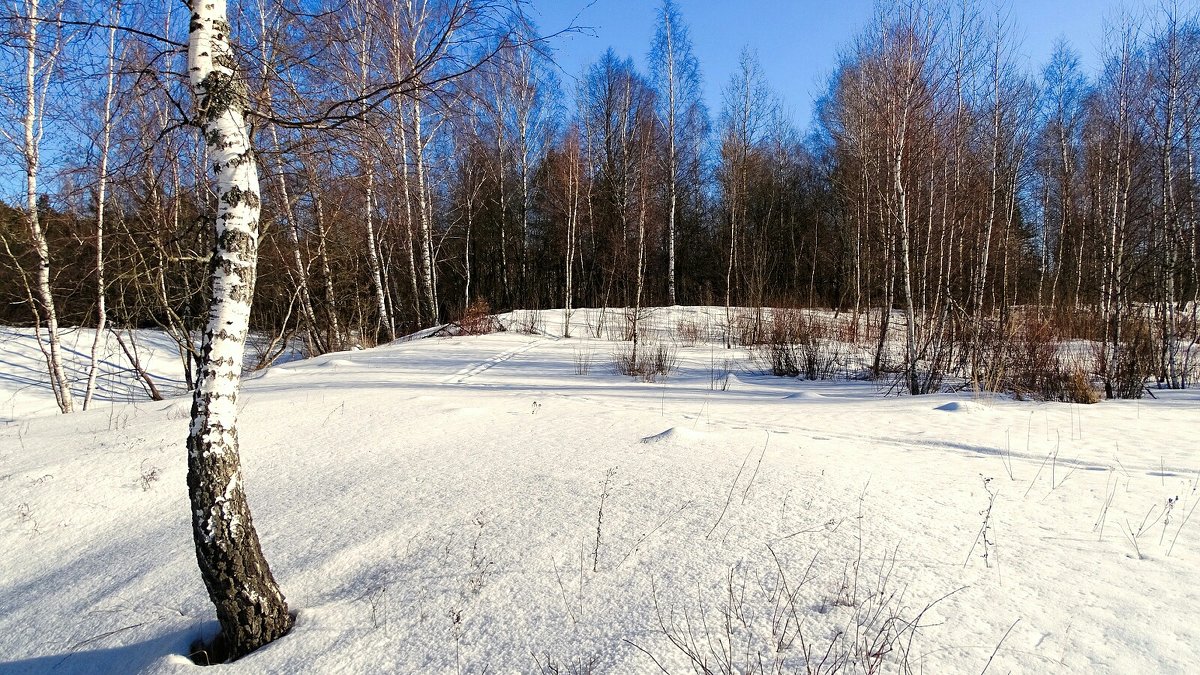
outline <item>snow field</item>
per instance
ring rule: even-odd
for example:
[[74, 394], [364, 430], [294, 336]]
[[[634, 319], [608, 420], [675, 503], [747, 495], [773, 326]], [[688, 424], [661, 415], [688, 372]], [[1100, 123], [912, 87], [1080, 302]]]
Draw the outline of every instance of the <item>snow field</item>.
[[[693, 672], [696, 656], [716, 673], [765, 666], [804, 672], [804, 650], [868, 657], [889, 641], [885, 672], [895, 672], [904, 653], [917, 672], [1195, 673], [1200, 635], [1200, 518], [1187, 519], [1200, 499], [1198, 392], [1164, 392], [1158, 400], [1106, 402], [1093, 406], [1017, 402], [994, 396], [883, 397], [884, 387], [868, 382], [809, 382], [765, 376], [744, 349], [725, 350], [716, 334], [723, 308], [670, 308], [650, 313], [650, 341], [673, 346], [679, 368], [653, 384], [613, 374], [623, 317], [602, 325], [597, 309], [574, 314], [571, 338], [562, 338], [562, 312], [516, 313], [505, 322], [538, 332], [418, 340], [280, 365], [247, 379], [241, 403], [241, 443], [247, 489], [266, 554], [299, 621], [292, 634], [228, 668], [247, 672]], [[0, 439], [0, 672], [192, 672], [186, 647], [216, 626], [195, 566], [184, 477], [188, 400], [108, 399], [91, 411], [62, 418], [36, 406], [37, 355], [7, 342], [6, 362], [29, 358], [28, 383], [4, 390], [10, 401]], [[694, 341], [674, 335], [688, 321], [700, 326]]]

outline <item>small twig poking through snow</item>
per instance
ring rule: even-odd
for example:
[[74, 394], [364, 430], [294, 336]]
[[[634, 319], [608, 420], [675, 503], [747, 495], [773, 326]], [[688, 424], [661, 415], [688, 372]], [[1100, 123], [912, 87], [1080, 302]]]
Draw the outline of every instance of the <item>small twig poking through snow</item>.
[[1001, 461], [1011, 481], [1016, 481], [1012, 470], [1011, 449], [1011, 429], [1006, 429], [1006, 444], [1005, 453], [1001, 455]]
[[[672, 649], [685, 658], [695, 672], [711, 675], [803, 673], [814, 674], [912, 672], [910, 657], [915, 634], [923, 626], [922, 619], [930, 609], [962, 588], [935, 599], [914, 615], [905, 609], [905, 588], [898, 588], [892, 574], [898, 557], [895, 551], [885, 555], [873, 586], [848, 609], [845, 623], [832, 626], [818, 619], [816, 625], [801, 601], [815, 577], [817, 555], [813, 556], [801, 576], [790, 576], [780, 555], [769, 545], [765, 571], [759, 573], [751, 560], [731, 566], [720, 588], [698, 584], [696, 603], [679, 611], [664, 606], [655, 578], [651, 578], [652, 601], [658, 632], [669, 642]], [[665, 672], [661, 662], [650, 650], [634, 645]]]
[[31, 523], [32, 525], [31, 530], [35, 533], [39, 533], [39, 529], [37, 521], [33, 518], [31, 509], [28, 503], [22, 503], [18, 505], [17, 510], [18, 519], [21, 524]]
[[575, 373], [581, 376], [585, 376], [590, 373], [594, 360], [594, 352], [590, 349], [575, 348], [574, 357]]
[[1149, 510], [1138, 528], [1133, 528], [1130, 522], [1126, 521], [1125, 527], [1126, 531], [1124, 532], [1127, 538], [1133, 546], [1138, 559], [1146, 559], [1140, 550], [1139, 539], [1157, 520], [1157, 514], [1158, 506], [1154, 505]]
[[669, 671], [664, 667], [652, 653], [634, 642], [626, 638], [623, 638], [623, 642], [627, 643], [651, 659], [654, 663], [663, 673], [667, 673], [669, 675]]
[[988, 496], [988, 503], [985, 509], [979, 512], [983, 519], [981, 527], [964, 563], [963, 568], [967, 566], [975, 550], [982, 543], [983, 551], [982, 556], [986, 567], [991, 568], [991, 550], [995, 543], [991, 538], [992, 533], [991, 516], [998, 493], [991, 485], [993, 479], [981, 475], [984, 489]]
[[981, 672], [981, 675], [985, 675], [992, 662], [999, 651], [1002, 645], [1015, 626], [1019, 623], [1020, 619], [1018, 617], [1009, 628], [1002, 637]]
[[742, 463], [730, 487], [726, 501], [720, 513], [718, 518], [706, 536], [706, 539], [709, 539], [720, 523], [726, 513], [739, 480], [754, 449], [751, 449], [747, 454]]
[[1099, 541], [1102, 541], [1108, 512], [1116, 495], [1117, 483], [1113, 481], [1113, 471], [1110, 471], [1106, 484], [1106, 492], [1107, 496], [1101, 510], [1101, 512], [1092, 531], [1099, 531]]
[[148, 491], [152, 488], [154, 483], [159, 479], [159, 470], [155, 465], [145, 466], [149, 459], [144, 459], [140, 466], [140, 470], [139, 483], [143, 491]]
[[579, 615], [582, 619], [584, 615], [583, 593], [584, 581], [584, 551], [585, 543], [581, 540], [579, 552], [578, 599]]
[[1057, 459], [1059, 452], [1060, 448], [1057, 444], [1052, 454], [1052, 468], [1051, 481], [1052, 491], [1057, 484], [1056, 473], [1057, 463]]
[[484, 513], [480, 512], [476, 516], [474, 521], [478, 529], [476, 530], [470, 554], [470, 560], [472, 568], [472, 572], [468, 580], [469, 590], [474, 594], [480, 593], [487, 581], [487, 577], [491, 569], [496, 563], [481, 552], [480, 545], [486, 523]]
[[326, 426], [330, 418], [336, 413], [340, 413], [344, 415], [345, 408], [345, 404], [343, 401], [338, 407], [331, 410], [322, 423], [322, 427]]
[[1047, 463], [1055, 453], [1050, 453], [1044, 459], [1034, 477], [1023, 496], [1023, 499], [1027, 497], [1040, 476], [1041, 473]]
[[117, 413], [115, 401], [110, 404], [110, 410], [108, 418], [108, 431], [122, 430], [128, 427], [130, 419], [129, 413]]
[[822, 532], [831, 533], [836, 533], [845, 519], [839, 519], [831, 518], [820, 525], [796, 531], [780, 537], [772, 541], [781, 541], [795, 537], [804, 534], [810, 534]]
[[363, 601], [368, 603], [370, 607], [371, 622], [373, 628], [380, 628], [379, 614], [379, 610], [382, 603], [383, 597], [387, 590], [386, 586], [381, 585], [370, 588], [356, 600]]
[[537, 668], [537, 672], [541, 675], [590, 675], [597, 671], [600, 654], [591, 654], [586, 657], [580, 656], [575, 656], [561, 663], [547, 651], [542, 652], [541, 658], [536, 651], [531, 651], [531, 655]]
[[1159, 545], [1161, 546], [1164, 541], [1167, 528], [1170, 522], [1171, 514], [1178, 501], [1178, 496], [1174, 497], [1168, 497], [1166, 501], [1165, 510], [1162, 520], [1163, 526], [1160, 536], [1160, 540]]
[[598, 509], [597, 517], [596, 536], [593, 551], [593, 572], [598, 572], [598, 562], [600, 551], [602, 536], [602, 527], [604, 507], [610, 493], [609, 492], [611, 481], [617, 471], [617, 467], [612, 467], [606, 471], [605, 478], [603, 482], [601, 497]]
[[1183, 528], [1187, 523], [1196, 509], [1196, 505], [1200, 504], [1200, 499], [1199, 499], [1193, 503], [1192, 507], [1187, 514], [1182, 520], [1168, 549], [1167, 556], [1170, 556], [1177, 540]]
[[669, 521], [687, 509], [692, 503], [691, 499], [682, 505], [679, 509], [671, 512], [649, 531], [641, 535], [631, 548], [617, 565], [615, 569], [619, 569], [632, 555], [638, 551], [640, 547], [646, 540], [660, 529]]
[[32, 419], [23, 423], [17, 423], [17, 438], [22, 452], [27, 451], [23, 441], [24, 435], [30, 432], [32, 425]]
[[452, 608], [447, 612], [447, 616], [450, 620], [453, 634], [455, 641], [455, 655], [456, 671], [462, 673], [461, 660], [461, 635], [463, 614], [462, 609]]
[[94, 643], [122, 632], [139, 628], [146, 625], [146, 621], [102, 633], [76, 643], [69, 648], [67, 654], [57, 663], [53, 669], [56, 669], [64, 663], [76, 652], [80, 649]]
[[556, 561], [552, 556], [552, 563], [557, 581], [563, 600], [573, 624], [578, 625], [579, 619], [569, 600], [562, 577]]
[[744, 505], [748, 497], [750, 491], [759, 472], [770, 438], [770, 431], [767, 431], [767, 436], [765, 441], [754, 471], [744, 491], [742, 501], [741, 503]]

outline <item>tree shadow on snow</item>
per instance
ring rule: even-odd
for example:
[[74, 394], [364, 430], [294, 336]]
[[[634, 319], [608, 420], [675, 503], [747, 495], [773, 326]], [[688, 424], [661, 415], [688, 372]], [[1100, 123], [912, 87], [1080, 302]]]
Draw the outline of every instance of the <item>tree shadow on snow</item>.
[[132, 643], [114, 647], [96, 647], [107, 640], [119, 639], [121, 630], [99, 635], [61, 653], [13, 661], [0, 662], [0, 675], [16, 675], [30, 673], [86, 673], [90, 675], [121, 675], [134, 672], [142, 672], [169, 659], [181, 665], [190, 666], [191, 662], [187, 657], [188, 648], [199, 639], [219, 630], [215, 620], [202, 624], [176, 629], [163, 633], [158, 631], [153, 622], [132, 626], [127, 630], [149, 632], [144, 639]]

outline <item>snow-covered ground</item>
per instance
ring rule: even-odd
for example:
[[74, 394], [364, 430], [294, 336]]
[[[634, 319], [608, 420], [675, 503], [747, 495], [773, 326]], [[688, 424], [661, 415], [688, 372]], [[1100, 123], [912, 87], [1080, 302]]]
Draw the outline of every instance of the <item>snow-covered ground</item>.
[[[245, 382], [240, 432], [247, 487], [264, 549], [299, 621], [291, 635], [227, 668], [239, 672], [550, 672], [687, 673], [703, 664], [714, 672], [804, 671], [806, 650], [814, 670], [826, 652], [868, 658], [886, 649], [884, 672], [895, 672], [904, 653], [914, 673], [1195, 673], [1200, 665], [1200, 514], [1188, 520], [1200, 499], [1200, 391], [1162, 392], [1157, 399], [1078, 406], [959, 395], [884, 397], [885, 386], [867, 382], [807, 382], [765, 376], [744, 351], [701, 339], [684, 344], [668, 335], [684, 321], [714, 326], [720, 311], [677, 308], [654, 312], [660, 342], [675, 345], [678, 371], [650, 384], [614, 374], [612, 356], [627, 348], [593, 310], [576, 313], [572, 338], [561, 338], [561, 312], [508, 316], [506, 322], [541, 332], [415, 340], [276, 366]], [[40, 353], [4, 340], [0, 431], [0, 672], [186, 672], [195, 668], [184, 654], [192, 642], [215, 632], [215, 620], [195, 566], [184, 477], [188, 399], [149, 402], [109, 395], [94, 410], [64, 417], [37, 406]]]
[[[164, 332], [140, 330], [116, 333], [105, 331], [98, 352], [99, 364], [93, 408], [110, 407], [115, 404], [143, 401], [149, 398], [149, 387], [137, 373], [134, 362], [146, 371], [162, 396], [177, 396], [187, 391], [178, 346]], [[0, 424], [34, 415], [58, 412], [58, 408], [48, 384], [46, 359], [33, 329], [0, 327]], [[64, 352], [64, 368], [78, 406], [83, 404], [95, 332], [92, 328], [66, 329], [61, 335]]]

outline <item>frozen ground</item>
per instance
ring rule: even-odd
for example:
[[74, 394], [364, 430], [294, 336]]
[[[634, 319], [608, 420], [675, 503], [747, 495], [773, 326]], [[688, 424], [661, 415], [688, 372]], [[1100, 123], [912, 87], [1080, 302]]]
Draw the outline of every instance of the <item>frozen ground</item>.
[[[610, 358], [623, 347], [593, 312], [580, 312], [572, 338], [561, 339], [561, 313], [508, 319], [545, 333], [426, 339], [277, 366], [246, 381], [240, 434], [247, 487], [267, 556], [299, 620], [291, 635], [227, 668], [236, 672], [552, 672], [693, 672], [692, 654], [713, 671], [804, 671], [804, 652], [867, 657], [887, 647], [884, 672], [895, 672], [904, 653], [914, 673], [1192, 673], [1200, 671], [1200, 515], [1187, 520], [1200, 499], [1200, 392], [1164, 393], [1156, 400], [1077, 406], [958, 395], [884, 397], [878, 385], [864, 382], [812, 383], [760, 375], [742, 351], [702, 340], [678, 348], [678, 371], [666, 381], [644, 383], [614, 374]], [[184, 476], [188, 400], [132, 403], [113, 394], [92, 411], [59, 417], [39, 380], [36, 355], [10, 338], [3, 346], [0, 444], [0, 673], [195, 672], [184, 651], [216, 626], [193, 559]], [[660, 328], [713, 320], [717, 312], [676, 308], [654, 314]]]

